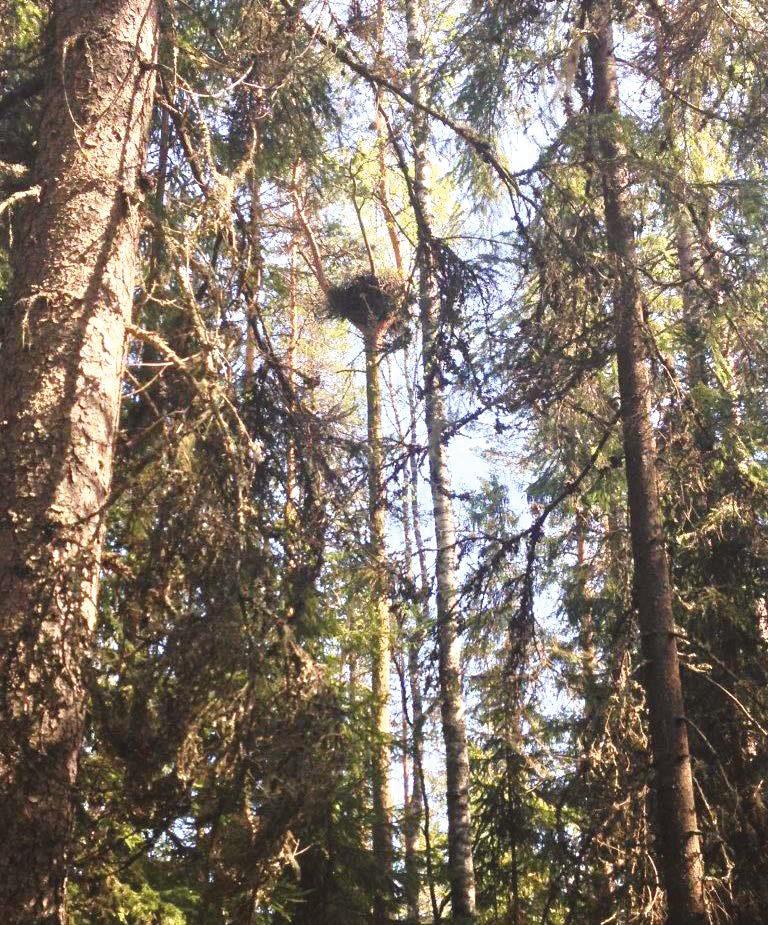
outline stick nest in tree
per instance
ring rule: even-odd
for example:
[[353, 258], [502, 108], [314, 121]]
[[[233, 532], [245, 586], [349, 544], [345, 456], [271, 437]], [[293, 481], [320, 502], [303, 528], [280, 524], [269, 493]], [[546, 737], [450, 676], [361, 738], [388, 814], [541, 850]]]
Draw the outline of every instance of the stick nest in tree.
[[388, 327], [402, 319], [406, 312], [408, 293], [406, 284], [395, 274], [379, 274], [367, 273], [354, 276], [338, 286], [331, 287], [327, 294], [329, 316], [346, 320], [363, 332], [379, 326]]

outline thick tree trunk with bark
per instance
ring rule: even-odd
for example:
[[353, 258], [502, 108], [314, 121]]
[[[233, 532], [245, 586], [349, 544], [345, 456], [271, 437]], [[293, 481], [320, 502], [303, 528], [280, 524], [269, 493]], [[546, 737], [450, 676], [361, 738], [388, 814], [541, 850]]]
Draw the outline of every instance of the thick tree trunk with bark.
[[703, 891], [703, 869], [681, 683], [670, 580], [659, 502], [655, 441], [651, 418], [647, 339], [631, 217], [626, 150], [621, 138], [617, 77], [613, 41], [611, 0], [598, 0], [590, 6], [590, 48], [594, 80], [594, 113], [597, 120], [608, 244], [614, 263], [614, 304], [617, 359], [635, 582], [635, 592], [645, 666], [644, 681], [648, 705], [658, 814], [657, 828], [670, 925], [701, 925], [706, 919]]
[[137, 183], [142, 168], [153, 97], [158, 21], [157, 0], [58, 0], [53, 5], [51, 56], [44, 95], [35, 178], [40, 187], [39, 203], [25, 210], [12, 257], [14, 273], [10, 308], [4, 322], [0, 352], [0, 828], [0, 920], [7, 923], [62, 923], [68, 851], [73, 818], [74, 790], [86, 708], [83, 668], [95, 622], [104, 512], [110, 489], [113, 439], [118, 418], [125, 329], [132, 308], [139, 226]]
[[391, 726], [389, 696], [389, 674], [391, 654], [390, 608], [388, 598], [385, 544], [385, 519], [386, 507], [383, 477], [382, 430], [379, 364], [380, 358], [380, 333], [376, 325], [372, 324], [363, 332], [365, 344], [368, 441], [371, 593], [371, 615], [373, 636], [371, 677], [373, 709], [373, 847], [380, 883], [374, 902], [374, 925], [383, 925], [391, 914], [393, 849], [392, 844], [392, 805], [389, 782]]
[[[436, 330], [439, 302], [431, 248], [421, 227], [418, 254], [420, 316], [421, 320], [426, 424], [428, 437], [428, 454], [437, 546], [436, 560], [439, 672], [442, 725], [446, 756], [449, 874], [453, 921], [458, 925], [475, 921], [475, 887], [469, 799], [469, 762], [461, 683], [461, 649], [458, 631], [458, 613], [456, 545], [449, 476], [445, 455], [446, 416], [437, 351]], [[416, 106], [413, 111], [413, 138], [415, 166], [414, 193], [422, 220], [427, 221], [431, 211], [428, 178], [428, 126], [424, 113]], [[412, 94], [418, 102], [423, 98], [422, 74], [424, 55], [420, 34], [418, 0], [408, 0], [406, 7], [409, 64], [412, 76]]]

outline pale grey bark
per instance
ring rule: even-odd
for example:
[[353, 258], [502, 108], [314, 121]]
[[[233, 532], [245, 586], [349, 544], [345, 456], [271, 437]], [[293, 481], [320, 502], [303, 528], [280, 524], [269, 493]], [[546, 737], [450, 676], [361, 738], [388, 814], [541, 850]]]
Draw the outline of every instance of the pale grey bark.
[[409, 578], [418, 594], [419, 606], [416, 610], [413, 628], [407, 639], [407, 688], [404, 684], [403, 697], [410, 691], [411, 715], [411, 754], [413, 766], [412, 786], [407, 802], [403, 827], [406, 872], [404, 888], [408, 923], [420, 922], [420, 899], [423, 885], [418, 838], [420, 828], [424, 838], [424, 871], [434, 921], [440, 917], [433, 865], [429, 803], [424, 774], [424, 746], [426, 715], [423, 701], [420, 656], [426, 630], [431, 621], [430, 604], [430, 581], [422, 530], [418, 491], [420, 482], [415, 442], [417, 430], [417, 403], [411, 374], [413, 369], [408, 345], [404, 351], [405, 384], [409, 418], [407, 432], [402, 425], [396, 402], [392, 404], [399, 439], [403, 445], [408, 445], [408, 468], [404, 475], [403, 519], [404, 547]]
[[[436, 561], [439, 674], [442, 724], [446, 755], [449, 873], [453, 919], [456, 924], [475, 921], [475, 889], [469, 797], [469, 761], [461, 682], [461, 648], [458, 630], [459, 608], [457, 590], [456, 542], [445, 441], [447, 424], [436, 339], [436, 331], [439, 303], [432, 252], [421, 228], [418, 252], [419, 276], [419, 306], [421, 319], [425, 414], [428, 439], [428, 456], [437, 548]], [[428, 150], [428, 126], [424, 112], [418, 105], [413, 108], [414, 194], [422, 221], [429, 222], [430, 202]], [[409, 66], [411, 71], [411, 94], [418, 104], [424, 99], [423, 75], [424, 59], [418, 0], [406, 0]]]
[[[412, 788], [405, 787], [406, 801], [403, 826], [403, 833], [405, 853], [405, 879], [404, 887], [408, 923], [420, 922], [419, 901], [421, 890], [421, 875], [418, 852], [418, 838], [423, 816], [422, 779], [423, 775], [424, 715], [419, 662], [422, 637], [421, 615], [416, 617], [417, 624], [409, 634], [406, 642], [408, 687], [411, 706], [411, 729], [410, 748], [413, 764]], [[409, 577], [416, 588], [416, 576], [413, 564], [414, 551], [412, 527], [420, 532], [418, 525], [418, 505], [413, 484], [408, 480], [403, 501], [403, 518], [404, 548]], [[422, 574], [419, 590], [422, 601], [422, 609], [428, 614], [428, 591]], [[409, 742], [404, 740], [404, 752]], [[408, 706], [405, 701], [403, 706], [404, 712]], [[423, 558], [423, 549], [419, 553]]]

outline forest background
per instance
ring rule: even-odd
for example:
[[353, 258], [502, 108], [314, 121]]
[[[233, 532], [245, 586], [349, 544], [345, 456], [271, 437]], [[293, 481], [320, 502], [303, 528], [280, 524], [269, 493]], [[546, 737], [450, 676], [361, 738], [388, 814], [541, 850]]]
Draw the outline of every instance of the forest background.
[[766, 8], [747, 0], [489, 2], [224, 0], [1, 0], [0, 76], [0, 917], [7, 923], [391, 923], [761, 925], [768, 916], [768, 676], [766, 380]]

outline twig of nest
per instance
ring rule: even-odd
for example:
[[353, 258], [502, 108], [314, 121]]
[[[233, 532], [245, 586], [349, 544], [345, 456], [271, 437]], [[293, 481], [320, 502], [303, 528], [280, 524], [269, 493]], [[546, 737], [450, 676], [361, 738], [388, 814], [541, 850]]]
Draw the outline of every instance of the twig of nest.
[[408, 295], [407, 287], [397, 275], [367, 273], [354, 276], [340, 285], [331, 287], [327, 294], [328, 313], [332, 317], [344, 319], [364, 333], [376, 330], [384, 330], [403, 320], [406, 312]]

